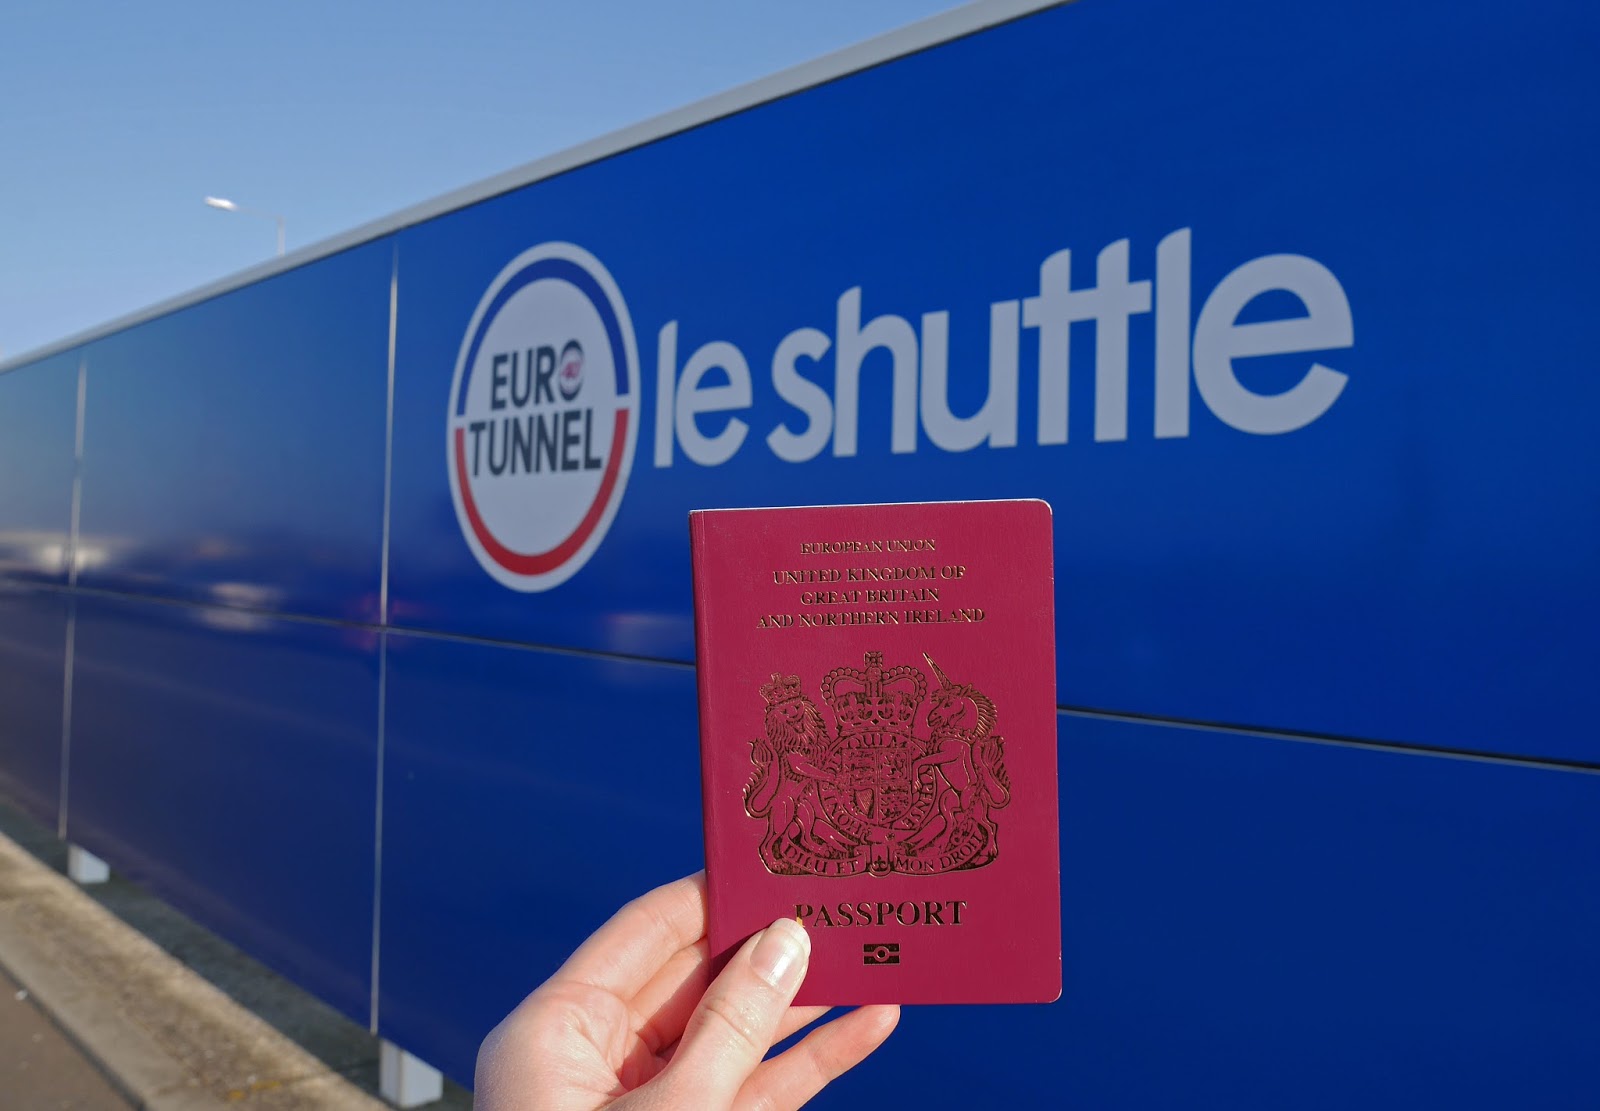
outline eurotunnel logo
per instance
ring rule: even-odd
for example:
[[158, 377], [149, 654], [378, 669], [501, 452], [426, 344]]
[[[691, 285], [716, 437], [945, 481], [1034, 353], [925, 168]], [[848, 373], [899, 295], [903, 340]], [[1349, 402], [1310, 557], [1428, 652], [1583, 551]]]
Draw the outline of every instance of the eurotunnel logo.
[[[1038, 448], [1027, 465], [1049, 468], [1056, 452], [1080, 451], [1084, 443], [1187, 439], [1197, 419], [1253, 436], [1290, 435], [1322, 418], [1343, 394], [1349, 377], [1316, 357], [1355, 345], [1352, 305], [1338, 276], [1316, 259], [1286, 252], [1244, 259], [1209, 288], [1194, 281], [1192, 228], [1171, 230], [1137, 258], [1129, 238], [1115, 240], [1095, 252], [1092, 283], [1068, 246], [1047, 251], [1033, 274], [994, 291], [967, 290], [962, 328], [981, 336], [987, 300], [987, 357], [951, 359], [952, 308], [906, 305], [894, 290], [867, 292], [857, 284], [838, 293], [833, 311], [785, 331], [709, 340], [679, 356], [680, 320], [656, 322], [652, 412], [642, 412], [640, 364], [631, 319], [614, 280], [596, 258], [570, 243], [546, 243], [525, 252], [502, 271], [483, 295], [462, 342], [450, 399], [448, 454], [452, 493], [463, 535], [487, 573], [513, 590], [540, 591], [559, 586], [584, 566], [603, 540], [617, 512], [632, 467], [639, 424], [649, 419], [653, 467], [806, 464], [821, 457], [856, 458], [867, 435], [896, 455]], [[1277, 377], [1263, 380], [1236, 365], [1272, 357]], [[1264, 320], [1255, 299], [1267, 296], [1297, 309]], [[1094, 365], [1073, 367], [1072, 351], [1092, 337]], [[955, 380], [978, 384], [981, 404], [955, 398]]]
[[504, 268], [483, 295], [463, 338], [453, 378], [447, 432], [447, 449], [452, 497], [463, 534], [483, 568], [501, 584], [522, 591], [543, 591], [562, 584], [581, 568], [600, 545], [615, 516], [631, 471], [638, 428], [639, 364], [632, 323], [617, 284], [596, 258], [574, 244], [551, 242], [529, 249]]

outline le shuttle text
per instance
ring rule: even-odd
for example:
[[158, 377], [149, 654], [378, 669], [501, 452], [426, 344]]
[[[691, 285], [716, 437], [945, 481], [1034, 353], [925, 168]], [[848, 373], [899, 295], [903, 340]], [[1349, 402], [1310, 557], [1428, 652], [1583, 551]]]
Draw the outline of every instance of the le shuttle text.
[[[1068, 443], [1071, 327], [1094, 324], [1094, 440], [1123, 441], [1129, 437], [1129, 335], [1134, 317], [1154, 314], [1154, 437], [1179, 438], [1189, 435], [1191, 379], [1207, 409], [1225, 425], [1263, 436], [1294, 431], [1319, 418], [1341, 395], [1347, 375], [1312, 360], [1294, 386], [1275, 394], [1257, 393], [1239, 380], [1234, 359], [1348, 349], [1355, 339], [1347, 294], [1332, 271], [1312, 258], [1278, 253], [1249, 260], [1224, 276], [1192, 317], [1191, 228], [1165, 235], [1156, 248], [1154, 279], [1130, 279], [1130, 241], [1118, 240], [1098, 252], [1094, 286], [1073, 289], [1070, 249], [1058, 250], [1042, 261], [1036, 295], [989, 305], [988, 395], [976, 413], [958, 417], [949, 406], [949, 310], [924, 312], [918, 330], [904, 317], [883, 313], [863, 322], [863, 289], [853, 286], [838, 297], [833, 335], [808, 325], [790, 332], [777, 343], [770, 362], [772, 388], [791, 411], [763, 437], [773, 455], [788, 463], [806, 462], [829, 448], [838, 457], [857, 455], [862, 368], [868, 354], [881, 349], [891, 357], [890, 447], [894, 454], [915, 453], [925, 440], [943, 452], [1012, 447], [1019, 442], [1022, 332], [1037, 330], [1037, 421], [1031, 437], [1039, 446]], [[677, 450], [702, 467], [724, 464], [743, 448], [752, 428], [740, 415], [755, 407], [751, 367], [742, 349], [723, 339], [703, 344], [678, 366], [678, 320], [658, 331], [654, 464], [672, 466]], [[1299, 299], [1303, 315], [1241, 324], [1239, 314], [1259, 295], [1282, 291]], [[832, 353], [831, 390], [817, 375]]]

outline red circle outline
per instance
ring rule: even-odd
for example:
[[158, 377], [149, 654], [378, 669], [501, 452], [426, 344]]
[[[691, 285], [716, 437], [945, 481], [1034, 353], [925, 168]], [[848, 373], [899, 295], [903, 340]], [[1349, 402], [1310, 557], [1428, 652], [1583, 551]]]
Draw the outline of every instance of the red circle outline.
[[592, 535], [605, 513], [618, 477], [625, 441], [629, 411], [620, 407], [615, 413], [612, 447], [599, 489], [587, 513], [572, 533], [558, 545], [545, 552], [528, 554], [516, 552], [503, 544], [491, 534], [481, 516], [472, 494], [465, 464], [464, 426], [457, 426], [455, 440], [455, 479], [461, 502], [477, 540], [487, 554], [501, 567], [514, 574], [531, 577], [554, 571], [575, 555]]

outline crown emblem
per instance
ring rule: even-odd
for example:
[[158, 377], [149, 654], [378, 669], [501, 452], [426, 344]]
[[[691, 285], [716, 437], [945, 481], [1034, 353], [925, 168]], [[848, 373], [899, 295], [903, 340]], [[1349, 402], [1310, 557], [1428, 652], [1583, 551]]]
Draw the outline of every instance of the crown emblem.
[[774, 673], [770, 682], [762, 685], [760, 692], [767, 705], [772, 706], [803, 697], [803, 690], [798, 676], [784, 676]]
[[841, 737], [875, 730], [910, 735], [918, 711], [926, 695], [926, 679], [916, 668], [906, 665], [884, 669], [882, 652], [867, 652], [864, 658], [865, 670], [848, 667], [835, 668], [824, 677], [821, 686], [823, 698], [833, 708]]
[[993, 813], [1010, 802], [1010, 784], [1003, 761], [1003, 739], [992, 731], [998, 719], [994, 703], [973, 684], [953, 682], [930, 657], [923, 657], [939, 683], [930, 696], [928, 676], [910, 663], [885, 667], [883, 652], [867, 651], [861, 667], [839, 666], [822, 677], [820, 694], [836, 720], [833, 733], [799, 676], [776, 674], [759, 688], [764, 705], [764, 737], [751, 742], [754, 771], [743, 795], [747, 814], [768, 824], [758, 852], [769, 871], [782, 875], [933, 874], [985, 866], [998, 857], [998, 827]]

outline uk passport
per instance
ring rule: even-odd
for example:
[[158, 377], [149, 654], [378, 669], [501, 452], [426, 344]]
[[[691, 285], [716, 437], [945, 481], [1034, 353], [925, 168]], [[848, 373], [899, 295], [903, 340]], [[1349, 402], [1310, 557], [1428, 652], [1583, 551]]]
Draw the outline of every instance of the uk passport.
[[810, 969], [796, 1002], [804, 1004], [1050, 1002], [1062, 993], [1051, 512], [1041, 500], [697, 511], [690, 515], [711, 951], [720, 960], [777, 917], [798, 917], [813, 939]]

